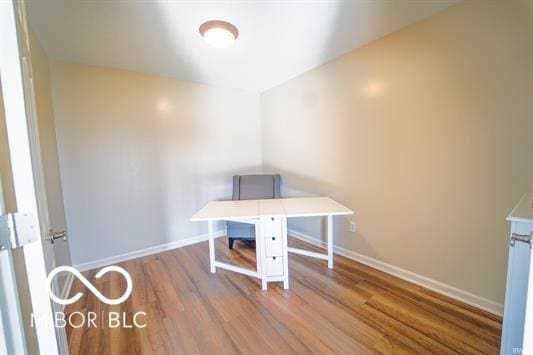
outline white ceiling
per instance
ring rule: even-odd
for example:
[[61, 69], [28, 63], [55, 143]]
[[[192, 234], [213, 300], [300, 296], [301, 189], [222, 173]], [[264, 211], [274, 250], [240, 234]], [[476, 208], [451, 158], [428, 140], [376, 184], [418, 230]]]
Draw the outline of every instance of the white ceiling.
[[[459, 1], [456, 0], [369, 0], [335, 1], [163, 1], [131, 0], [127, 1], [77, 0], [35, 0], [28, 2], [28, 14], [31, 26], [50, 57], [61, 60], [132, 70], [225, 87], [263, 91], [324, 63], [340, 55], [433, 14]], [[213, 19], [229, 21], [239, 28], [239, 38], [231, 48], [213, 49], [204, 42], [198, 31], [200, 24]]]

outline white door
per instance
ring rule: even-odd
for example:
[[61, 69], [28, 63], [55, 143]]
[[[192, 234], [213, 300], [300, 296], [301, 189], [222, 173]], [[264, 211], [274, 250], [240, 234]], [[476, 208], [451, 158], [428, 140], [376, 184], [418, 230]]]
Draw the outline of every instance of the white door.
[[[34, 324], [34, 329], [40, 354], [68, 353], [64, 328], [54, 328], [52, 311], [57, 306], [51, 303], [47, 293], [46, 276], [55, 265], [53, 247], [48, 239], [50, 226], [40, 151], [33, 85], [29, 39], [24, 6], [24, 1], [9, 0], [0, 2], [0, 79], [2, 87], [6, 128], [8, 138], [14, 189], [18, 214], [28, 217], [23, 223], [33, 225], [38, 237], [36, 242], [25, 244], [21, 240], [24, 257], [24, 262]], [[24, 322], [30, 321], [23, 318]]]

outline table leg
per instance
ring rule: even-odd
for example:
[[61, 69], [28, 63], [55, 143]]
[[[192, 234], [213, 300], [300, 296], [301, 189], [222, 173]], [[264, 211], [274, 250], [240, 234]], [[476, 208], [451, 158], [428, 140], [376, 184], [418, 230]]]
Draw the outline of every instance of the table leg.
[[333, 269], [333, 216], [328, 214], [327, 219], [327, 242], [328, 262], [328, 267], [329, 269]]
[[287, 222], [287, 218], [283, 216], [282, 221], [282, 233], [283, 249], [284, 269], [284, 273], [283, 288], [285, 289], [289, 289], [289, 280], [288, 261], [289, 263], [288, 256], [288, 243]]
[[255, 225], [255, 234], [256, 240], [255, 244], [256, 248], [256, 258], [257, 272], [261, 281], [261, 286], [262, 290], [267, 290], [267, 282], [265, 276], [265, 266], [263, 262], [264, 260], [264, 249], [263, 247], [264, 243], [263, 230], [264, 228], [263, 223], [263, 219], [259, 218]]
[[215, 260], [215, 255], [214, 234], [214, 222], [210, 220], [208, 222], [208, 232], [209, 248], [210, 268], [211, 273], [216, 273]]

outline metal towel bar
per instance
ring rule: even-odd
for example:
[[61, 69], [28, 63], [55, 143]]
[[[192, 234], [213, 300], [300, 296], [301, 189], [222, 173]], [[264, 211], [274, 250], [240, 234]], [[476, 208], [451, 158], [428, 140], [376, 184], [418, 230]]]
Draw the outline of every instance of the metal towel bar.
[[531, 250], [532, 244], [533, 234], [533, 230], [529, 235], [525, 235], [516, 233], [512, 233], [510, 242], [510, 246], [514, 247], [516, 241], [522, 242], [528, 244]]

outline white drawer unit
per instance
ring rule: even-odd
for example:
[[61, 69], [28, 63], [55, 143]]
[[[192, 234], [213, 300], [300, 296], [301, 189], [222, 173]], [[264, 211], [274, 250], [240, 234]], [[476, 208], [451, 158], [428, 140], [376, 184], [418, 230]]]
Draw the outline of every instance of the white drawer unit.
[[272, 257], [267, 257], [265, 258], [266, 264], [266, 276], [283, 276], [284, 272], [283, 263], [283, 257], [279, 256], [277, 256]]
[[288, 254], [286, 224], [286, 217], [268, 216], [260, 217], [260, 226], [262, 233], [260, 233], [260, 251], [261, 259], [262, 289], [266, 291], [268, 282], [278, 282], [282, 281], [285, 289], [288, 289]]
[[265, 237], [265, 253], [266, 257], [281, 256], [283, 256], [283, 239], [281, 235], [277, 236], [267, 237]]

